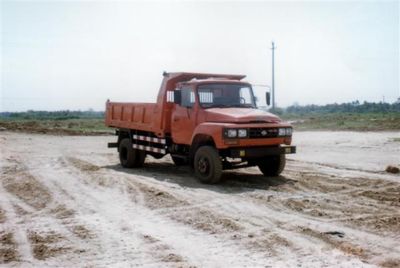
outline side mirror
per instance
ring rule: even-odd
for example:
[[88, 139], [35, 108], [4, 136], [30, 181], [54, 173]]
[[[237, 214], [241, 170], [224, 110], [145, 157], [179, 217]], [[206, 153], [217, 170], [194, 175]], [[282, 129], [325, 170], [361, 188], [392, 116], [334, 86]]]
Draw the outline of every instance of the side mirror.
[[270, 101], [271, 103], [270, 98], [271, 100], [270, 92], [266, 92], [266, 101], [267, 105], [270, 105]]
[[181, 90], [175, 90], [174, 93], [174, 102], [175, 104], [179, 104], [180, 106], [182, 97]]

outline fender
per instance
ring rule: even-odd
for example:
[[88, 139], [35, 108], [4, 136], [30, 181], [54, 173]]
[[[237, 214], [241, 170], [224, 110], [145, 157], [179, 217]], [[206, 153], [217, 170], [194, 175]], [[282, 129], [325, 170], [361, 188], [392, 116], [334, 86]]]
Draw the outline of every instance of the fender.
[[227, 147], [224, 143], [222, 136], [222, 129], [224, 128], [224, 124], [218, 123], [209, 122], [205, 122], [200, 124], [195, 128], [191, 140], [191, 144], [194, 145], [196, 137], [196, 136], [200, 135], [204, 135], [208, 136], [212, 138], [216, 148], [218, 149], [222, 149]]

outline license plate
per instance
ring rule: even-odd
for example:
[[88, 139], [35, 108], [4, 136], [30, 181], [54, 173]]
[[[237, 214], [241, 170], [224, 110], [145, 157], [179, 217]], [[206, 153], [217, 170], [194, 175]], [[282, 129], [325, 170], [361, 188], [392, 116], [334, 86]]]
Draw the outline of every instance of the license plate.
[[285, 153], [290, 154], [291, 153], [291, 149], [292, 148], [288, 147], [286, 148], [285, 149]]

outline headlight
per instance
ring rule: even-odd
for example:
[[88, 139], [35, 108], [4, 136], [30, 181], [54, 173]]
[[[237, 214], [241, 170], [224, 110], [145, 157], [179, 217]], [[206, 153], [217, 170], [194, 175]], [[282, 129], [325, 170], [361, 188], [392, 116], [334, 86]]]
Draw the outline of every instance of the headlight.
[[291, 136], [292, 134], [292, 128], [286, 128], [286, 136]]
[[247, 137], [247, 129], [238, 129], [238, 137], [240, 138]]
[[278, 132], [278, 136], [285, 136], [286, 134], [286, 128], [279, 128]]
[[226, 138], [247, 138], [248, 136], [248, 130], [246, 129], [239, 129], [231, 128], [233, 129], [227, 128], [223, 130], [223, 136]]
[[227, 137], [229, 138], [233, 138], [237, 137], [237, 130], [235, 129], [228, 129], [227, 132]]

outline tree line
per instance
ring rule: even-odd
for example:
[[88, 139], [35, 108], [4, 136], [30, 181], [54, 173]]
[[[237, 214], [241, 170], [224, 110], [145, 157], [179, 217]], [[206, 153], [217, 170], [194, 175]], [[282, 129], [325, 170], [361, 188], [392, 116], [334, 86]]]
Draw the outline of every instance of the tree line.
[[72, 111], [68, 110], [54, 111], [37, 111], [29, 110], [25, 112], [0, 112], [0, 118], [6, 119], [27, 120], [57, 120], [80, 119], [97, 119], [104, 118], [104, 111], [95, 111], [91, 110], [83, 111]]
[[360, 103], [358, 100], [353, 102], [344, 103], [338, 104], [336, 103], [324, 105], [303, 105], [305, 106], [297, 105], [292, 105], [286, 108], [281, 111], [282, 113], [297, 114], [301, 115], [304, 114], [316, 113], [317, 114], [342, 113], [400, 113], [400, 102], [392, 103], [385, 103], [381, 102], [377, 103], [371, 102], [366, 102]]
[[[392, 103], [393, 104], [380, 102], [379, 103], [367, 102], [360, 103], [359, 101], [338, 104], [336, 103], [324, 105], [292, 105], [286, 108], [276, 108], [272, 111], [270, 108], [270, 111], [278, 114], [296, 114], [300, 115], [311, 114], [320, 114], [343, 113], [400, 113], [400, 102]], [[0, 112], [0, 118], [5, 119], [37, 120], [56, 120], [79, 119], [99, 119], [104, 118], [104, 111], [94, 111], [90, 109], [85, 111], [72, 111], [68, 110], [54, 111], [39, 111], [29, 110], [25, 112]]]

